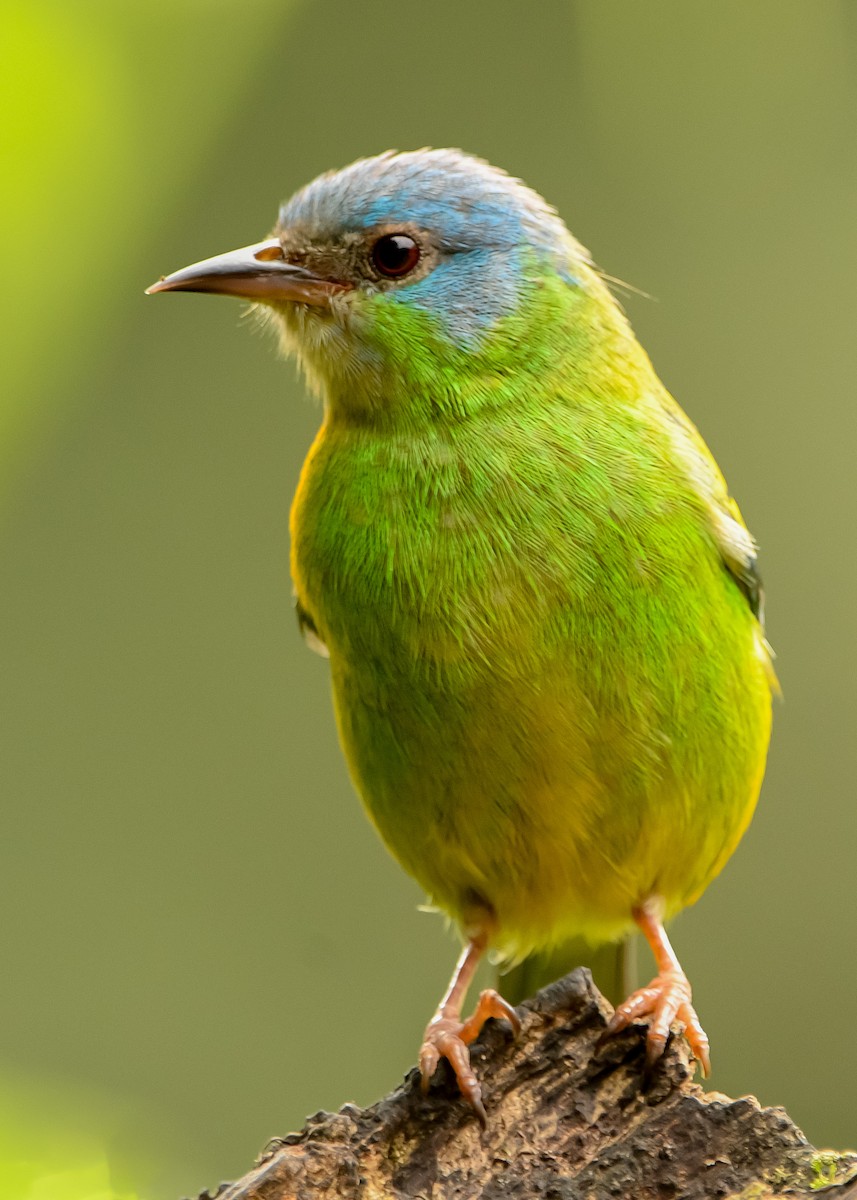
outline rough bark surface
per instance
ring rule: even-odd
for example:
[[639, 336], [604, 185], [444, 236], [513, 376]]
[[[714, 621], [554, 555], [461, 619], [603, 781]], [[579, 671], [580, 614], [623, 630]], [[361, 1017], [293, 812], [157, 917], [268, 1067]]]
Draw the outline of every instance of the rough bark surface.
[[397, 1090], [364, 1111], [347, 1104], [336, 1114], [320, 1113], [309, 1119], [303, 1130], [274, 1141], [246, 1177], [199, 1197], [203, 1200], [420, 1200], [514, 1200], [539, 1197], [543, 1200], [702, 1200], [706, 1198], [754, 1200], [777, 1196], [823, 1196], [831, 1200], [857, 1200], [857, 1154], [816, 1151], [782, 1109], [764, 1109], [751, 1097], [733, 1100], [695, 1085], [684, 1039], [674, 1038], [650, 1078], [645, 1076], [644, 1027], [634, 1027], [598, 1046], [610, 1008], [594, 987], [589, 973], [581, 968], [518, 1008], [524, 1028], [516, 1043], [503, 1024], [491, 1021], [472, 1050], [489, 1116], [485, 1132], [457, 1094], [445, 1063], [441, 1065], [428, 1097], [421, 1094], [416, 1072], [411, 1072]]

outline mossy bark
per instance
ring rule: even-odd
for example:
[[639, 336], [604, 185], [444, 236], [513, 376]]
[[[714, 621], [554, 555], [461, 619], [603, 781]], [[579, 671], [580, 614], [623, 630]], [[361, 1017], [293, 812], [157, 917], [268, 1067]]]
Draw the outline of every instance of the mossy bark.
[[416, 1072], [411, 1072], [399, 1088], [366, 1110], [347, 1104], [336, 1114], [316, 1113], [300, 1132], [275, 1140], [247, 1176], [199, 1198], [225, 1200], [458, 1200], [478, 1197], [482, 1200], [609, 1200], [688, 1200], [812, 1196], [857, 1200], [857, 1154], [815, 1150], [782, 1109], [763, 1109], [751, 1096], [735, 1100], [717, 1093], [705, 1093], [693, 1080], [685, 1041], [674, 1037], [657, 1068], [646, 1077], [643, 1027], [634, 1027], [598, 1046], [611, 1008], [594, 988], [588, 971], [580, 968], [519, 1007], [523, 1030], [515, 1043], [501, 1024], [492, 1021], [472, 1050], [489, 1114], [485, 1132], [459, 1097], [444, 1065], [427, 1096], [421, 1094]]

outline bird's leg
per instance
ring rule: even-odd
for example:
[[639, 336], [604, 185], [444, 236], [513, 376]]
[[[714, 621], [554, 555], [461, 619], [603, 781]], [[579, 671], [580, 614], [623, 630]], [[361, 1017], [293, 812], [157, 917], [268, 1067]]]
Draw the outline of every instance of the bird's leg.
[[692, 997], [690, 984], [667, 937], [661, 918], [662, 905], [653, 899], [633, 911], [634, 920], [648, 941], [657, 963], [658, 973], [648, 986], [637, 990], [617, 1008], [605, 1031], [605, 1036], [622, 1030], [639, 1017], [652, 1016], [647, 1038], [647, 1062], [650, 1067], [663, 1055], [672, 1022], [681, 1024], [694, 1056], [699, 1062], [705, 1076], [710, 1074], [709, 1042], [691, 1002]]
[[465, 1021], [461, 1021], [461, 1009], [468, 989], [487, 944], [487, 937], [484, 933], [472, 937], [460, 955], [446, 992], [426, 1029], [419, 1055], [423, 1091], [427, 1091], [430, 1081], [441, 1058], [446, 1058], [454, 1071], [460, 1092], [474, 1110], [482, 1126], [487, 1124], [480, 1085], [471, 1067], [468, 1046], [479, 1034], [488, 1018], [504, 1018], [509, 1021], [516, 1035], [520, 1030], [520, 1022], [514, 1009], [492, 988], [482, 991], [473, 1014]]

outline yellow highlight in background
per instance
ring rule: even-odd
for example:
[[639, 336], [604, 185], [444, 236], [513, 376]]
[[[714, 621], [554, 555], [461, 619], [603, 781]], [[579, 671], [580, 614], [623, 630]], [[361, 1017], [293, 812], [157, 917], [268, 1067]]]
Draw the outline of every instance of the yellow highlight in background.
[[0, 1087], [0, 1200], [143, 1200], [137, 1193], [118, 1189], [105, 1146], [87, 1127], [104, 1127], [105, 1104], [102, 1098], [59, 1087], [3, 1083]]

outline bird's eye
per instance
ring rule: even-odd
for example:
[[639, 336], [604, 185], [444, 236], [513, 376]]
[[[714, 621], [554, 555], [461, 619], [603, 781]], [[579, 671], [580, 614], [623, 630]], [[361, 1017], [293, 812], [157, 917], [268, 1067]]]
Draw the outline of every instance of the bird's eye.
[[388, 234], [379, 238], [371, 249], [372, 262], [381, 275], [391, 278], [398, 278], [408, 274], [417, 266], [421, 256], [420, 247], [414, 239], [406, 234]]

